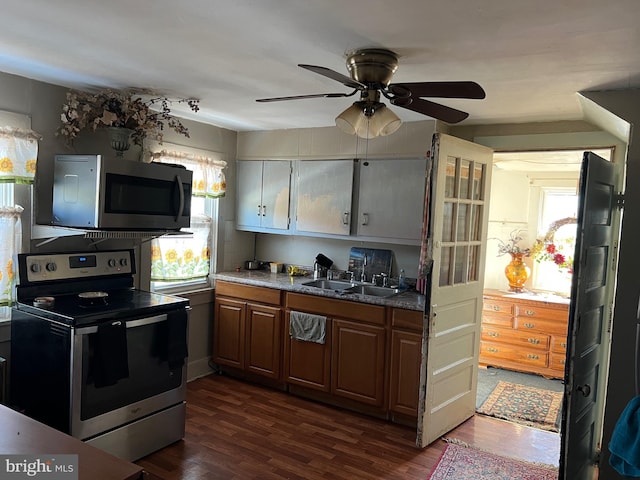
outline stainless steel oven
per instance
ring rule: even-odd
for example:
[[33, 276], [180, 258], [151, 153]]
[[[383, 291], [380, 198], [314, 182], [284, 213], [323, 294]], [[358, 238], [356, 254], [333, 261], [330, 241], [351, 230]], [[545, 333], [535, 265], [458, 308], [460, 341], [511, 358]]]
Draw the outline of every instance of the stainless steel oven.
[[132, 288], [133, 250], [87, 253], [19, 255], [20, 284], [18, 288], [18, 303], [12, 310], [12, 328], [10, 396], [11, 406], [40, 421], [122, 458], [136, 460], [184, 437], [185, 418], [187, 340], [189, 307], [186, 299], [139, 290]]

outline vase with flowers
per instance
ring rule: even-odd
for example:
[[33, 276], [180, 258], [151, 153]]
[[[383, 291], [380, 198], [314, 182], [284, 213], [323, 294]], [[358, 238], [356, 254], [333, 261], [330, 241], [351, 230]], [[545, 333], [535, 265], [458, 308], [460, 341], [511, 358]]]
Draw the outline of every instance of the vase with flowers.
[[143, 140], [148, 137], [162, 143], [164, 129], [167, 127], [188, 138], [189, 132], [179, 119], [171, 114], [171, 105], [175, 103], [187, 105], [193, 113], [199, 110], [198, 100], [192, 98], [172, 100], [165, 96], [146, 91], [140, 91], [129, 89], [120, 91], [108, 89], [96, 92], [89, 92], [74, 90], [69, 91], [66, 96], [66, 102], [62, 105], [61, 125], [56, 133], [66, 139], [70, 145], [83, 130], [95, 131], [99, 128], [108, 128], [112, 147], [116, 150], [116, 155], [121, 156], [129, 148], [130, 142], [142, 146]]
[[508, 281], [510, 291], [521, 293], [524, 289], [524, 285], [531, 273], [530, 267], [524, 262], [524, 258], [531, 256], [531, 249], [527, 248], [523, 248], [518, 245], [523, 239], [518, 229], [511, 232], [509, 240], [505, 242], [501, 239], [497, 239], [499, 243], [498, 248], [498, 256], [509, 254], [511, 258], [510, 263], [505, 268], [505, 275]]

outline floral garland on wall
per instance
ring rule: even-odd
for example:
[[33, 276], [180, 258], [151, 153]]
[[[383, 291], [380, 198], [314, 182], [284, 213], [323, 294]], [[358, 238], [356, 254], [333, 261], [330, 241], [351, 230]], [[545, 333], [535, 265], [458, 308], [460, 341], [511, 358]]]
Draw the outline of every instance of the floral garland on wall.
[[563, 226], [577, 223], [576, 217], [567, 217], [552, 223], [549, 228], [544, 238], [536, 240], [531, 250], [531, 254], [538, 263], [545, 262], [552, 262], [562, 271], [573, 274], [573, 259], [575, 244], [575, 235], [573, 236], [560, 239], [555, 238], [557, 230]]

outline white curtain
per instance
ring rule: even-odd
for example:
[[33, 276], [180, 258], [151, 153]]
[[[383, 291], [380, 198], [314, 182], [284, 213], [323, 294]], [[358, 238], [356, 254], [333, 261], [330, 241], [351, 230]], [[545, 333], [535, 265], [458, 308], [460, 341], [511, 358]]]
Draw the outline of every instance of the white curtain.
[[191, 231], [192, 235], [169, 235], [153, 239], [151, 249], [151, 281], [171, 282], [188, 281], [206, 278], [209, 273], [211, 252], [210, 248], [211, 236], [211, 218], [206, 216], [192, 216], [190, 229], [184, 229]]
[[182, 165], [193, 172], [192, 196], [215, 198], [224, 197], [226, 192], [226, 180], [223, 170], [226, 165], [225, 161], [204, 156], [172, 151], [163, 150], [152, 154], [152, 160], [161, 163], [177, 163]]
[[13, 205], [13, 189], [11, 184], [33, 184], [36, 170], [39, 135], [32, 130], [12, 127], [0, 127], [0, 185], [2, 192], [0, 207], [0, 306], [7, 307], [13, 305], [15, 285], [17, 280], [16, 269], [16, 257], [19, 252], [22, 239], [22, 232], [20, 215], [24, 209], [18, 205]]

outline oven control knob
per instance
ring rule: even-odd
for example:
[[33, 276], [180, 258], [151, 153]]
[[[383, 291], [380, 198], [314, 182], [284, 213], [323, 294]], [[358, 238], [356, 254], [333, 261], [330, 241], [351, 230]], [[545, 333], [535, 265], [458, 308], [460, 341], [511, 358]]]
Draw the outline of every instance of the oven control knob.
[[47, 263], [45, 268], [46, 268], [47, 271], [52, 272], [56, 271], [57, 267], [57, 266], [55, 263], [51, 262], [49, 263]]
[[110, 267], [114, 267], [116, 266], [116, 262], [115, 259], [109, 259], [108, 262], [108, 266]]
[[35, 263], [30, 266], [30, 268], [31, 272], [35, 273], [39, 273], [41, 269], [41, 268], [40, 264], [36, 263]]
[[128, 263], [126, 258], [122, 258], [121, 260], [120, 258], [120, 265], [124, 267], [125, 266], [127, 266], [127, 262]]

